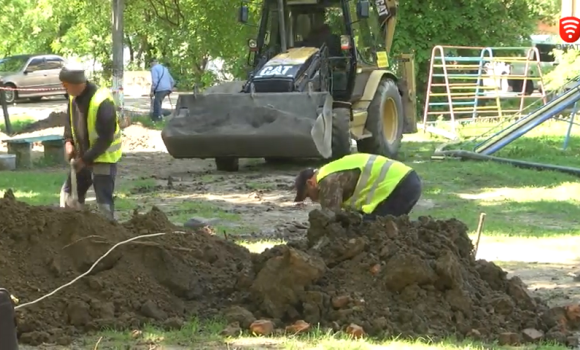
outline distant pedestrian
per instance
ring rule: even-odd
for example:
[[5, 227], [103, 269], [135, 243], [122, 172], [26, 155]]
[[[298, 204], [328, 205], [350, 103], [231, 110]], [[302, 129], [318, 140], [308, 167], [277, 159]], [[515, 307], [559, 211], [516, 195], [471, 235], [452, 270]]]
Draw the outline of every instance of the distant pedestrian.
[[163, 118], [162, 109], [162, 102], [173, 90], [175, 82], [168, 69], [157, 61], [155, 58], [151, 62], [151, 87], [150, 98], [153, 99], [153, 109], [151, 117], [152, 121], [159, 121]]

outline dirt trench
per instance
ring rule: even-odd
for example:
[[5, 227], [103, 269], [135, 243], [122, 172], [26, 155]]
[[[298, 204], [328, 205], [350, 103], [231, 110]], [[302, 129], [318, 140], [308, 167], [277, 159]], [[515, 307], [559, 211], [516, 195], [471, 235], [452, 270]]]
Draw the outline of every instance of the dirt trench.
[[0, 229], [0, 248], [5, 254], [0, 255], [0, 286], [7, 288], [23, 303], [31, 301], [68, 282], [85, 271], [114, 244], [137, 235], [166, 232], [164, 236], [140, 240], [117, 248], [97, 265], [90, 275], [47, 299], [16, 312], [20, 342], [33, 345], [45, 342], [68, 344], [75, 336], [105, 328], [132, 329], [149, 322], [167, 328], [179, 328], [189, 316], [202, 318], [220, 316], [245, 328], [256, 319], [270, 319], [277, 329], [299, 320], [338, 331], [354, 323], [373, 336], [429, 337], [435, 339], [450, 336], [495, 340], [510, 333], [519, 341], [551, 340], [563, 343], [570, 342], [571, 332], [579, 326], [580, 312], [577, 306], [550, 308], [542, 301], [531, 296], [520, 278], [507, 279], [505, 272], [491, 262], [474, 260], [466, 226], [457, 220], [438, 221], [428, 217], [410, 222], [408, 218], [386, 218], [370, 223], [361, 222], [360, 215], [315, 210], [310, 213], [307, 237], [254, 255], [243, 247], [202, 230], [186, 232], [170, 223], [162, 212], [156, 209], [144, 215], [135, 215], [125, 224], [110, 223], [94, 213], [25, 205], [9, 195], [0, 200], [0, 216], [7, 218]]

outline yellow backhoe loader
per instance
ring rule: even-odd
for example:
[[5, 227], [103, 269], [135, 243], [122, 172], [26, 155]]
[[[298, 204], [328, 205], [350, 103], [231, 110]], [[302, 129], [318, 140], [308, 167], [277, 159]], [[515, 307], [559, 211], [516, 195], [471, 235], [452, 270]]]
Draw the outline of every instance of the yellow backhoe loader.
[[[416, 115], [414, 61], [412, 54], [403, 54], [393, 59], [389, 56], [395, 29], [398, 4], [397, 0], [376, 0], [371, 3], [366, 0], [263, 0], [257, 38], [248, 40], [250, 73], [247, 80], [230, 82], [212, 87], [201, 93], [179, 95], [174, 114], [161, 134], [169, 153], [175, 158], [215, 158], [218, 170], [238, 171], [238, 158], [264, 158], [268, 161], [276, 161], [292, 158], [315, 158], [336, 159], [351, 152], [351, 140], [355, 140], [359, 152], [378, 154], [393, 158], [397, 155], [403, 134], [416, 132]], [[239, 10], [239, 20], [243, 23], [248, 22], [249, 10], [243, 3]], [[395, 72], [395, 65], [400, 73], [400, 78]]]

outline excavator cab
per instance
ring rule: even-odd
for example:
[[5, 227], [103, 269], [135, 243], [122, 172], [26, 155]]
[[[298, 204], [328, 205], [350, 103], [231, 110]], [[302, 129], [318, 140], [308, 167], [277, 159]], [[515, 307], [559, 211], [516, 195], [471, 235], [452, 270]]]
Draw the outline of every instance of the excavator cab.
[[[352, 141], [356, 142], [358, 151], [396, 157], [404, 131], [416, 132], [416, 111], [414, 105], [414, 78], [412, 55], [407, 55], [400, 61], [401, 78], [391, 69], [394, 65], [388, 54], [392, 42], [397, 4], [395, 0], [378, 0], [371, 3], [365, 0], [263, 0], [256, 39], [248, 40], [248, 60], [249, 72], [247, 80], [227, 83], [210, 88], [200, 94], [180, 95], [176, 107], [177, 112], [161, 134], [169, 152], [174, 158], [215, 158], [218, 170], [237, 171], [239, 158], [264, 158], [268, 161], [289, 158], [314, 158], [335, 159], [350, 153]], [[239, 11], [239, 19], [243, 24], [249, 20], [249, 9], [243, 4]]]
[[[248, 63], [254, 76], [258, 70], [274, 56], [289, 50], [293, 52], [307, 54], [317, 48], [323, 60], [324, 67], [323, 78], [329, 78], [328, 82], [323, 81], [323, 83], [335, 83], [325, 87], [336, 98], [347, 100], [350, 93], [347, 88], [347, 82], [354, 79], [356, 72], [355, 60], [352, 58], [357, 55], [350, 42], [352, 35], [350, 28], [344, 25], [345, 21], [342, 3], [338, 1], [321, 4], [315, 1], [287, 1], [283, 11], [285, 15], [282, 19], [278, 8], [279, 2], [274, 0], [264, 2], [257, 41], [251, 41]], [[341, 74], [334, 79], [334, 71], [339, 68]], [[325, 77], [329, 72], [331, 77]], [[282, 23], [285, 28], [280, 28]], [[337, 85], [335, 80], [340, 80]]]

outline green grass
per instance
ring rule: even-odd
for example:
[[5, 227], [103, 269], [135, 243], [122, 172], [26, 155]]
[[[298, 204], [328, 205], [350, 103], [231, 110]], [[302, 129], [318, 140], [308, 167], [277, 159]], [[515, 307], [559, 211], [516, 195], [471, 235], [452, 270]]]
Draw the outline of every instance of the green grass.
[[[553, 171], [541, 171], [522, 169], [508, 165], [491, 162], [448, 160], [431, 161], [430, 156], [440, 142], [434, 141], [405, 142], [403, 154], [406, 161], [417, 170], [424, 182], [424, 198], [433, 202], [433, 208], [415, 210], [414, 215], [430, 215], [437, 218], [455, 217], [463, 221], [472, 229], [476, 227], [480, 212], [486, 212], [486, 234], [505, 236], [531, 236], [536, 237], [560, 235], [576, 235], [580, 233], [580, 218], [577, 214], [580, 200], [577, 195], [580, 191], [580, 183], [577, 177]], [[516, 141], [499, 152], [496, 156], [543, 163], [580, 167], [580, 126], [573, 135], [568, 148], [562, 151], [563, 134], [562, 123], [553, 122]]]
[[138, 115], [140, 116], [132, 116], [131, 119], [131, 123], [134, 124], [138, 123], [142, 125], [146, 128], [158, 130], [162, 130], [165, 127], [166, 123], [166, 119], [162, 120], [163, 121], [156, 122], [152, 121], [150, 117], [148, 116], [144, 116]]
[[45, 205], [58, 204], [60, 189], [67, 176], [64, 172], [50, 172], [40, 173], [37, 171], [19, 171], [17, 172], [2, 172], [0, 176], [0, 194], [9, 189], [13, 189], [15, 195], [18, 199], [33, 205]]
[[183, 223], [192, 217], [209, 218], [213, 218], [225, 221], [240, 221], [240, 215], [238, 214], [225, 211], [217, 205], [211, 205], [206, 202], [197, 200], [187, 200], [172, 208], [169, 216], [172, 221]]
[[[49, 171], [41, 172], [33, 170], [24, 171], [2, 172], [0, 176], [0, 196], [2, 196], [6, 190], [12, 189], [16, 198], [32, 205], [58, 205], [61, 188], [67, 176], [66, 170], [60, 171]], [[136, 203], [130, 195], [132, 189], [141, 185], [149, 180], [142, 180], [129, 183], [121, 183], [116, 192], [117, 199], [115, 203], [117, 210], [130, 210], [136, 207]]]
[[[258, 337], [244, 332], [234, 337], [228, 337], [220, 335], [226, 324], [218, 320], [202, 322], [195, 319], [188, 322], [179, 330], [168, 331], [146, 325], [139, 331], [124, 331], [106, 330], [93, 337], [85, 338], [78, 345], [88, 349], [100, 348], [113, 350], [135, 348], [140, 344], [146, 344], [152, 348], [159, 348], [171, 350], [200, 349], [216, 350], [221, 349], [264, 349], [299, 350], [303, 349], [320, 350], [378, 350], [402, 349], [423, 350], [427, 349], [450, 350], [485, 350], [490, 348], [490, 344], [470, 341], [458, 341], [453, 338], [438, 342], [433, 342], [428, 339], [406, 341], [394, 338], [386, 340], [369, 338], [355, 339], [341, 332], [336, 333], [315, 327], [304, 333], [298, 335], [290, 333], [274, 336]], [[546, 343], [525, 347], [504, 347], [508, 349], [560, 350], [567, 348]], [[500, 349], [505, 348], [494, 344], [493, 348]]]
[[[37, 120], [29, 116], [22, 115], [18, 115], [10, 118], [10, 123], [12, 127], [12, 131], [13, 133], [17, 133], [21, 132], [24, 128], [33, 123], [37, 121]], [[1, 117], [0, 124], [0, 131], [3, 133], [7, 133], [4, 119], [2, 118]]]

